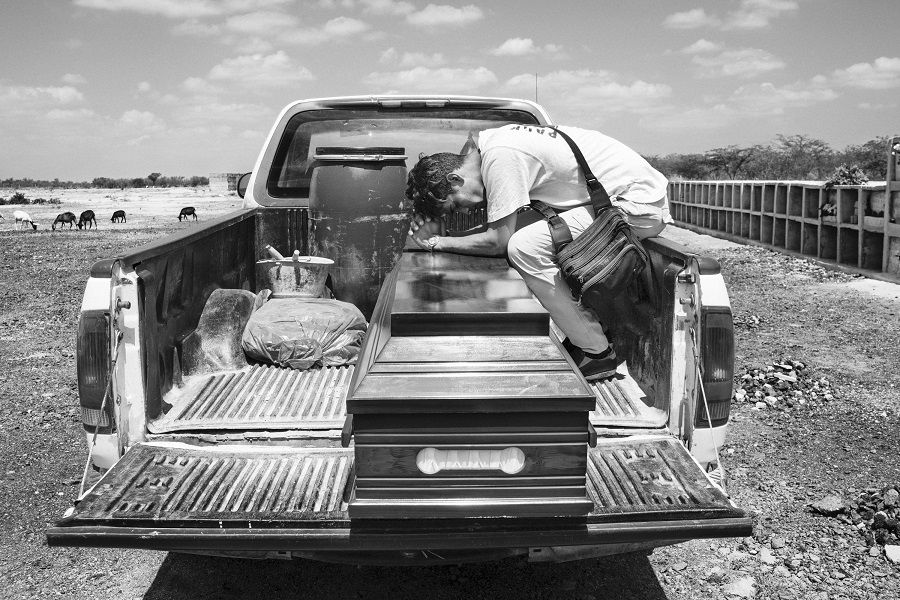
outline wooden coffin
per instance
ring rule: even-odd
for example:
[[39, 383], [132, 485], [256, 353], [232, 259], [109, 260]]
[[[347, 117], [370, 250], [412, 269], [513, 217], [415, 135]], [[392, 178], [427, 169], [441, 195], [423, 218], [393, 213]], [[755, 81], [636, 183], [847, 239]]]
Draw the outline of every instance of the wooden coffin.
[[596, 399], [550, 330], [546, 311], [535, 302], [517, 274], [501, 260], [407, 253], [401, 261], [390, 309], [375, 312], [381, 340], [369, 361], [363, 361], [346, 403], [352, 416], [357, 484], [349, 508], [351, 518], [426, 518], [516, 516], [575, 516], [587, 514], [592, 507], [585, 490], [590, 412]]

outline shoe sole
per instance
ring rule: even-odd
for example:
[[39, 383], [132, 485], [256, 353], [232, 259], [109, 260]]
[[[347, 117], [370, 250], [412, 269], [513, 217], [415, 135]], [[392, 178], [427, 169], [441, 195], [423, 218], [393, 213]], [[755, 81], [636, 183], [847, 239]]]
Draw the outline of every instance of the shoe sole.
[[586, 381], [591, 382], [614, 377], [617, 373], [617, 370], [613, 370], [607, 371], [596, 374], [584, 375]]

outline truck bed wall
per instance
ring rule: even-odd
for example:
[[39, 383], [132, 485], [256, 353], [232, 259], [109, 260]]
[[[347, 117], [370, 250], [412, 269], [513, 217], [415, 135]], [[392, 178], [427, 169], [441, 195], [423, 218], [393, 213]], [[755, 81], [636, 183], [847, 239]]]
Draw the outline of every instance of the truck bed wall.
[[257, 216], [254, 211], [239, 211], [183, 234], [171, 236], [141, 248], [120, 260], [125, 268], [133, 268], [138, 276], [143, 377], [148, 418], [154, 418], [162, 412], [162, 397], [173, 385], [178, 372], [176, 350], [184, 337], [195, 328], [208, 297], [215, 289], [226, 288], [253, 290], [256, 250], [256, 236]]
[[676, 276], [686, 265], [686, 257], [676, 245], [661, 238], [644, 239], [644, 245], [651, 257], [652, 270], [645, 273], [640, 284], [632, 286], [626, 293], [599, 306], [594, 307], [601, 321], [610, 328], [610, 336], [619, 357], [627, 361], [629, 372], [645, 392], [647, 401], [655, 408], [667, 410], [670, 397], [673, 347], [672, 342], [674, 322], [674, 296]]

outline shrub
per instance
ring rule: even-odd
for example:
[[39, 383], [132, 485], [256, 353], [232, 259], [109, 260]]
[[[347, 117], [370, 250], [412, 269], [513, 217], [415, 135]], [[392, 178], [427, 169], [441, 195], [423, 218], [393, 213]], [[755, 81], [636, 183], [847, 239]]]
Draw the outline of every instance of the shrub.
[[31, 203], [30, 199], [29, 199], [21, 192], [16, 191], [7, 201], [7, 204], [16, 204], [27, 205]]
[[825, 182], [825, 187], [831, 187], [837, 185], [860, 185], [869, 181], [868, 177], [862, 169], [857, 164], [850, 167], [842, 163], [834, 171]]

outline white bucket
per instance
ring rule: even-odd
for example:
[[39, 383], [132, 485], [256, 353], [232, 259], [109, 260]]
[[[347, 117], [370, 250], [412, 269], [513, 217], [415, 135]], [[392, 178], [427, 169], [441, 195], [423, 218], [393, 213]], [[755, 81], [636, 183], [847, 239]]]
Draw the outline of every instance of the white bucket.
[[323, 296], [330, 265], [334, 264], [333, 260], [324, 257], [308, 256], [300, 256], [292, 258], [259, 260], [256, 264], [257, 286], [258, 290], [266, 288], [271, 289], [274, 296], [319, 297]]

